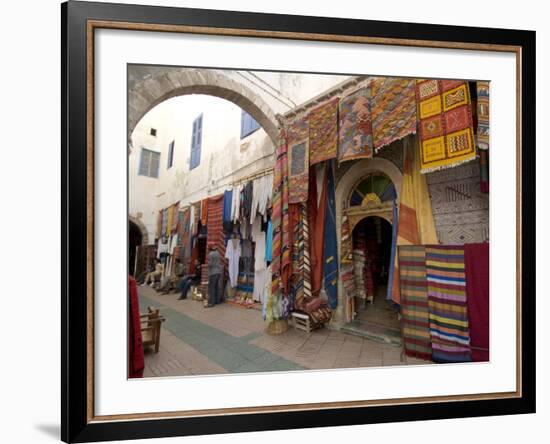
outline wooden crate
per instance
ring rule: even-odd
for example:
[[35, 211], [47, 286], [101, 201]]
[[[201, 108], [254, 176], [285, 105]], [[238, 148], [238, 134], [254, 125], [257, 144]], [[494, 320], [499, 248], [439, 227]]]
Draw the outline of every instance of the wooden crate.
[[296, 312], [292, 312], [291, 315], [292, 323], [295, 329], [301, 330], [307, 332], [305, 333], [310, 333], [313, 329], [311, 323], [310, 317], [308, 315]]

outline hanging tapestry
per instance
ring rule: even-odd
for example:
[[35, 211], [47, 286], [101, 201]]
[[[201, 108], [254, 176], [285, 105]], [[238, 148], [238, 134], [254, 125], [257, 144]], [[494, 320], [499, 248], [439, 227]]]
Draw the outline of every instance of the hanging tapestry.
[[[418, 137], [410, 137], [403, 140], [403, 175], [398, 216], [397, 237], [396, 245], [417, 245], [438, 244], [430, 197], [426, 177], [419, 172], [419, 152], [417, 148]], [[392, 299], [395, 303], [400, 304], [400, 285], [395, 285], [399, 264], [394, 261], [394, 283], [392, 287]]]
[[424, 246], [407, 245], [398, 247], [399, 265], [399, 279], [401, 290], [401, 309], [405, 355], [431, 361], [432, 355], [429, 315], [429, 308], [426, 281], [426, 255]]
[[281, 315], [280, 305], [284, 296], [288, 295], [288, 286], [290, 274], [290, 245], [288, 203], [288, 168], [286, 135], [281, 128], [279, 136], [279, 143], [276, 154], [277, 157], [274, 172], [273, 186], [272, 209], [273, 240], [272, 247], [272, 260], [271, 264], [272, 274], [272, 289], [266, 304], [266, 319], [279, 319]]
[[337, 289], [338, 273], [338, 258], [336, 228], [335, 201], [333, 166], [333, 162], [327, 162], [327, 191], [326, 206], [324, 224], [325, 228], [323, 252], [323, 284], [329, 303], [330, 309], [336, 309], [338, 301]]
[[309, 175], [310, 180], [308, 202], [308, 208], [309, 226], [315, 228], [312, 233], [310, 241], [311, 277], [312, 292], [313, 296], [317, 296], [322, 286], [323, 260], [324, 229], [327, 197], [327, 173], [325, 167], [321, 181], [321, 195], [319, 200], [317, 196], [317, 173], [315, 167], [311, 167]]
[[457, 246], [439, 246], [426, 246], [426, 276], [428, 291], [430, 330], [432, 345], [432, 359], [436, 362], [444, 363], [459, 362], [467, 362], [471, 361], [470, 339], [467, 306], [464, 255], [464, 248]]
[[472, 362], [489, 361], [489, 243], [464, 244], [464, 253], [466, 284], [466, 288], [468, 311], [468, 317], [470, 332], [470, 343], [472, 355]]
[[393, 287], [399, 285], [398, 275], [396, 271], [397, 255], [397, 243], [398, 221], [398, 216], [397, 203], [396, 198], [393, 202], [392, 217], [392, 235], [390, 255], [388, 278], [388, 285], [386, 295], [386, 300], [392, 300]]
[[370, 101], [371, 90], [370, 86], [362, 88], [342, 99], [339, 105], [339, 133], [338, 156], [338, 162], [363, 158], [371, 158], [373, 155], [373, 143]]
[[309, 126], [306, 118], [296, 119], [288, 125], [288, 144], [289, 150], [288, 159], [289, 163], [288, 170], [289, 194], [289, 204], [298, 203], [307, 201], [308, 191], [309, 152]]
[[337, 128], [338, 124], [337, 115], [338, 117], [338, 98], [335, 98], [310, 112], [308, 120], [309, 122], [309, 164], [313, 165], [322, 161], [335, 158], [337, 154], [338, 134]]
[[190, 207], [186, 207], [181, 211], [179, 212], [180, 218], [180, 228], [178, 238], [180, 240], [183, 250], [183, 256], [186, 260], [191, 257], [191, 245], [190, 222]]
[[420, 139], [421, 163], [420, 167], [422, 174], [437, 170], [456, 166], [474, 159], [476, 154], [473, 133], [472, 110], [468, 83], [463, 81], [441, 80], [416, 80], [416, 89]]
[[172, 206], [172, 219], [171, 232], [175, 234], [178, 230], [179, 218], [178, 214], [179, 212], [179, 201]]
[[209, 200], [210, 199], [206, 198], [201, 201], [200, 214], [200, 221], [203, 226], [207, 225], [208, 212], [208, 208]]
[[354, 265], [353, 260], [353, 252], [352, 239], [349, 221], [345, 209], [343, 213], [341, 225], [341, 238], [340, 271], [340, 275], [344, 289], [348, 298], [352, 298], [355, 294]]
[[[207, 247], [214, 245], [219, 253], [225, 270], [227, 270], [227, 260], [225, 257], [225, 242], [223, 230], [223, 223], [222, 219], [223, 215], [223, 194], [203, 200], [203, 204], [207, 200]], [[201, 270], [205, 270], [206, 271], [201, 273], [201, 283], [203, 287], [203, 295], [207, 295], [208, 275], [208, 254], [206, 254], [204, 266]]]
[[408, 135], [416, 133], [417, 124], [414, 80], [398, 78], [376, 78], [371, 84], [371, 107], [373, 142], [376, 151], [389, 144]]
[[482, 150], [489, 150], [489, 82], [485, 81], [479, 81], [476, 83], [477, 91], [477, 147]]
[[167, 208], [167, 221], [165, 229], [163, 232], [164, 236], [170, 237], [170, 235], [172, 227], [174, 213], [173, 212], [174, 207], [172, 206], [171, 206]]

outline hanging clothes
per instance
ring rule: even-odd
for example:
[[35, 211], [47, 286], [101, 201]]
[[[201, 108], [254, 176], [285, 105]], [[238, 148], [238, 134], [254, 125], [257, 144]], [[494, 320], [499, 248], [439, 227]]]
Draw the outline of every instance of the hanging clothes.
[[235, 238], [232, 238], [228, 240], [226, 247], [225, 257], [228, 261], [228, 265], [229, 279], [231, 287], [233, 288], [237, 287], [238, 283], [239, 267], [239, 262], [241, 254], [241, 247], [239, 239]]
[[327, 162], [327, 191], [326, 206], [324, 224], [325, 229], [323, 255], [323, 285], [328, 298], [330, 309], [336, 309], [338, 302], [337, 286], [338, 278], [338, 256], [336, 230], [335, 205], [335, 201], [334, 178], [332, 161]]
[[262, 215], [263, 220], [267, 221], [267, 210], [273, 186], [273, 175], [269, 174], [253, 180], [253, 186], [251, 210], [250, 223], [252, 224], [256, 214]]
[[243, 224], [250, 223], [251, 214], [252, 200], [253, 184], [251, 180], [244, 185], [241, 192], [240, 203], [240, 219]]
[[224, 190], [223, 207], [223, 214], [222, 218], [224, 231], [228, 233], [232, 231], [231, 206], [232, 208], [232, 198], [233, 190]]
[[489, 243], [464, 244], [464, 255], [468, 312], [468, 317], [470, 332], [470, 343], [472, 355], [472, 361], [478, 362], [483, 361], [489, 361]]
[[263, 302], [264, 298], [264, 290], [267, 276], [266, 272], [265, 251], [265, 233], [261, 229], [261, 217], [256, 217], [253, 222], [251, 235], [252, 239], [255, 244], [254, 259], [254, 288], [253, 297], [255, 301]]
[[265, 257], [265, 261], [269, 263], [270, 262], [272, 261], [272, 252], [273, 230], [273, 226], [271, 221], [270, 219], [267, 223], [266, 238]]
[[240, 215], [240, 209], [241, 193], [243, 186], [240, 184], [234, 186], [232, 191], [231, 210], [231, 221], [234, 223], [238, 222]]

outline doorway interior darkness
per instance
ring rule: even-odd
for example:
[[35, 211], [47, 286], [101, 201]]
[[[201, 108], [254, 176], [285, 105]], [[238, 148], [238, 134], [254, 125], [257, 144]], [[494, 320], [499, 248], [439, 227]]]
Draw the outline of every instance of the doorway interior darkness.
[[392, 302], [386, 299], [392, 239], [392, 225], [384, 218], [377, 216], [367, 216], [355, 225], [352, 235], [353, 241], [353, 254], [356, 292], [354, 320], [348, 327], [353, 328], [356, 334], [360, 334], [387, 342], [400, 343], [400, 327], [397, 313]]

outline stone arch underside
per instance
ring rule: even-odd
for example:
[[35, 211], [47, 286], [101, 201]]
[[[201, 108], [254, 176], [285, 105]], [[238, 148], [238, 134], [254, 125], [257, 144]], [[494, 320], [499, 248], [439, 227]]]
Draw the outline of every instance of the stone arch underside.
[[159, 71], [147, 78], [136, 83], [128, 92], [128, 140], [131, 144], [131, 136], [135, 128], [144, 115], [154, 107], [164, 101], [173, 97], [189, 94], [200, 94], [209, 95], [225, 99], [235, 104], [251, 115], [266, 132], [276, 147], [277, 145], [279, 123], [273, 112], [266, 102], [257, 94], [244, 85], [231, 79], [222, 73], [211, 70], [180, 68], [166, 68], [166, 71]]

